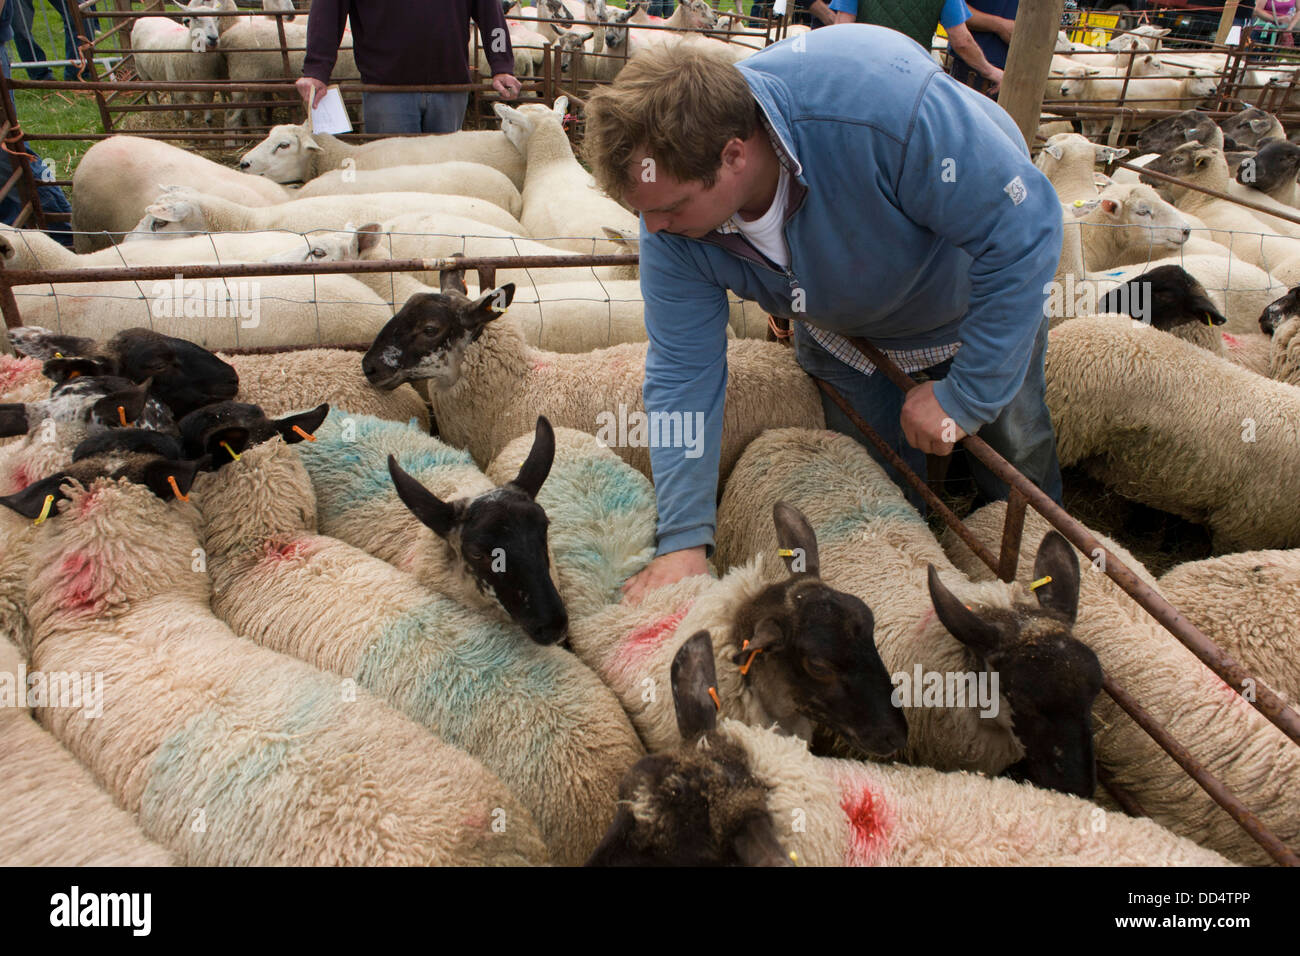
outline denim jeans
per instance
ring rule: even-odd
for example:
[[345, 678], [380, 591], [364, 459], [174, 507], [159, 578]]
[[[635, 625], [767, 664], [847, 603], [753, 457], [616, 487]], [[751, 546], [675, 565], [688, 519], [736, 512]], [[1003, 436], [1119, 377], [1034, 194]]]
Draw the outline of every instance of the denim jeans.
[[368, 93], [363, 93], [363, 109], [365, 132], [370, 133], [446, 133], [458, 131], [462, 126], [468, 101], [468, 93]]
[[[10, 0], [14, 7], [13, 16], [14, 42], [21, 60], [28, 62], [39, 62], [47, 59], [47, 55], [33, 37], [32, 30], [36, 15], [33, 0]], [[71, 21], [67, 11], [68, 0], [49, 0], [50, 5], [54, 7], [63, 19], [64, 33], [64, 59], [77, 60], [79, 55]], [[28, 69], [29, 78], [39, 80], [53, 80], [53, 72], [47, 67]], [[97, 20], [83, 14], [87, 37], [93, 40], [97, 31]], [[64, 68], [64, 80], [78, 80], [77, 67], [69, 66]]]
[[[978, 430], [978, 435], [1059, 504], [1062, 492], [1056, 442], [1045, 400], [1044, 365], [1049, 321], [1045, 318], [1038, 332], [1025, 382], [996, 420]], [[862, 418], [898, 453], [910, 469], [925, 477], [925, 455], [907, 442], [899, 420], [905, 395], [879, 370], [868, 377], [831, 355], [813, 340], [801, 323], [794, 322], [796, 358], [801, 367], [835, 387]], [[821, 395], [828, 428], [850, 436], [861, 442], [919, 510], [921, 499], [826, 394]], [[989, 500], [1006, 499], [1009, 487], [972, 456], [968, 462], [982, 498]], [[947, 376], [952, 359], [912, 375], [919, 380], [939, 380]]]
[[662, 17], [666, 19], [672, 16], [676, 5], [675, 0], [650, 0], [646, 13], [650, 16]]

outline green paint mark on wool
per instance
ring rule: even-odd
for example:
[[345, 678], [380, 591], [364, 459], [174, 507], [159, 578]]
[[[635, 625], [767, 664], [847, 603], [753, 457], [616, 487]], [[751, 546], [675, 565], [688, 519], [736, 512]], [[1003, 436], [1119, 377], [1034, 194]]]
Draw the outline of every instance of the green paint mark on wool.
[[562, 520], [571, 513], [580, 513], [580, 520], [587, 520], [604, 515], [649, 511], [654, 512], [656, 502], [651, 485], [640, 473], [618, 458], [600, 457], [556, 460], [537, 500], [554, 520]]
[[552, 746], [559, 734], [567, 736], [575, 730], [574, 718], [581, 715], [563, 710], [559, 705], [561, 678], [555, 656], [532, 644], [515, 626], [483, 618], [441, 597], [423, 603], [389, 622], [362, 656], [356, 671], [357, 683], [450, 743], [482, 759], [494, 772], [507, 773], [516, 781], [528, 773], [528, 762]]

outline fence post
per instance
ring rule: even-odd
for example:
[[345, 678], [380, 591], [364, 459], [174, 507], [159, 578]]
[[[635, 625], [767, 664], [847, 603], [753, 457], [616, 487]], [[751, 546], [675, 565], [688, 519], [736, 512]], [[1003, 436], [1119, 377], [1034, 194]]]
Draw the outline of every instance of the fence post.
[[1239, 5], [1239, 0], [1226, 0], [1214, 42], [1217, 46], [1225, 44], [1227, 36], [1231, 29], [1236, 12]]
[[1003, 81], [997, 102], [1010, 114], [1020, 130], [1027, 146], [1032, 147], [1039, 122], [1046, 83], [1064, 8], [1064, 0], [1042, 0], [1034, 3], [1022, 3], [1018, 9]]

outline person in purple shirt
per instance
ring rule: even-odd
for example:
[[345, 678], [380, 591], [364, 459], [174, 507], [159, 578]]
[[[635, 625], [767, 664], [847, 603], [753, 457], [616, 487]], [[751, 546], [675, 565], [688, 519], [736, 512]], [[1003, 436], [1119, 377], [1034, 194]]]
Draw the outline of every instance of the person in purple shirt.
[[[315, 0], [310, 12], [303, 75], [295, 84], [305, 102], [314, 107], [325, 93], [346, 24], [350, 17], [356, 61], [363, 83], [375, 85], [417, 85], [469, 83], [468, 45], [470, 17], [477, 23], [492, 73], [492, 85], [504, 99], [514, 99], [522, 86], [513, 74], [514, 59], [500, 0]], [[463, 121], [469, 93], [369, 92], [362, 94], [366, 132], [391, 133], [441, 133], [458, 131]]]

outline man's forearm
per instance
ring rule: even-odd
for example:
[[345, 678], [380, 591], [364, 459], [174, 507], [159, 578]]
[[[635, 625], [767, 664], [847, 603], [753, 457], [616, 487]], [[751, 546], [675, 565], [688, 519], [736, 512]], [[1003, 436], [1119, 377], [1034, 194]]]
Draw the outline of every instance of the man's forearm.
[[834, 15], [834, 23], [839, 24], [856, 22], [856, 18], [853, 14], [842, 11], [833, 11]]
[[827, 25], [833, 25], [836, 21], [834, 13], [829, 6], [824, 0], [813, 0], [809, 8], [813, 15], [817, 17], [820, 22]]
[[987, 79], [994, 80], [998, 78], [997, 68], [988, 61], [983, 52], [976, 43], [965, 24], [952, 27], [948, 31], [949, 48], [963, 60], [967, 65], [981, 76]]
[[966, 21], [965, 25], [970, 31], [991, 32], [1002, 38], [1005, 42], [1009, 43], [1014, 26], [1014, 20], [982, 12], [968, 4], [968, 8], [972, 14], [970, 19]]

